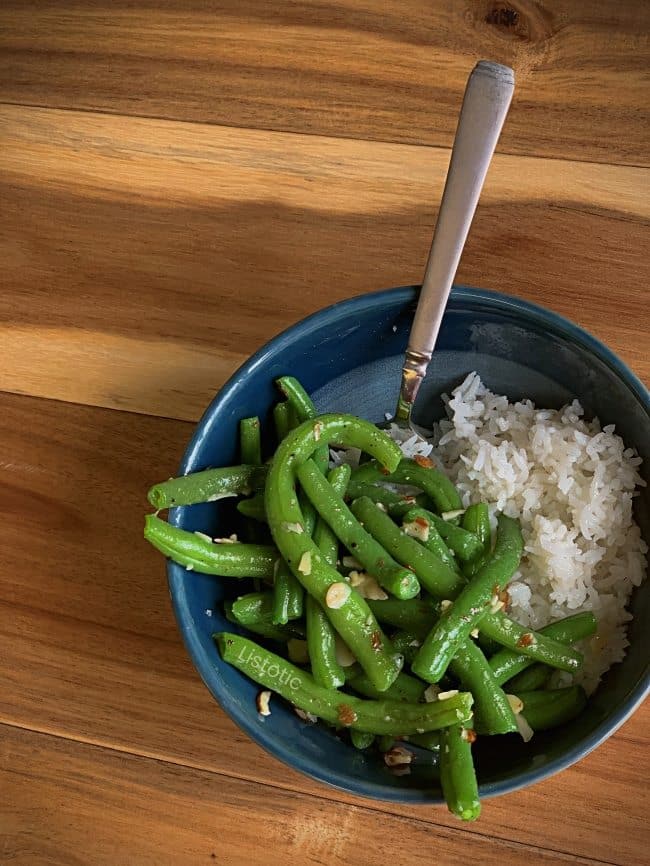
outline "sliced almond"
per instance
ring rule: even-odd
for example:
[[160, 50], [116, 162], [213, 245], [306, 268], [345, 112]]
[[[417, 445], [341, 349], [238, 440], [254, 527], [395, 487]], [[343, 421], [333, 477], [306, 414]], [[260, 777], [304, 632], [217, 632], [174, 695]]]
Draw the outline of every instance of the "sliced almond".
[[263, 690], [258, 693], [256, 699], [256, 705], [259, 713], [264, 716], [269, 716], [271, 713], [269, 706], [270, 699], [272, 694], [271, 690]]
[[346, 582], [339, 581], [330, 585], [325, 596], [325, 602], [327, 607], [333, 609], [339, 609], [346, 603], [352, 591], [350, 586]]
[[299, 572], [305, 575], [310, 575], [312, 568], [312, 558], [311, 551], [308, 550], [303, 553], [299, 562], [298, 567]]
[[394, 746], [391, 749], [384, 753], [384, 760], [387, 766], [392, 767], [408, 765], [413, 761], [413, 753], [401, 746]]

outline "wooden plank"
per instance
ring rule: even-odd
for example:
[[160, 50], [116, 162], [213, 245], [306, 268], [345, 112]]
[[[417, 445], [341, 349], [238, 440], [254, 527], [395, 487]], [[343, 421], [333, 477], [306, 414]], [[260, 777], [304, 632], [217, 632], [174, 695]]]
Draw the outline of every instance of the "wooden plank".
[[[0, 178], [3, 291], [0, 295], [0, 338], [5, 348], [0, 373], [1, 389], [187, 419], [197, 418], [224, 379], [248, 355], [278, 331], [324, 305], [361, 292], [420, 280], [449, 158], [448, 150], [157, 121], [0, 106]], [[650, 272], [647, 254], [650, 174], [644, 169], [501, 155], [495, 158], [459, 272], [459, 282], [499, 289], [541, 303], [572, 318], [609, 343], [641, 376], [650, 377], [646, 340], [650, 314], [639, 298]]]
[[289, 866], [363, 866], [389, 859], [396, 866], [412, 866], [429, 863], [434, 842], [437, 862], [449, 866], [460, 866], [494, 857], [504, 866], [517, 866], [524, 859], [545, 866], [560, 862], [588, 864], [604, 862], [563, 856], [554, 853], [465, 833], [459, 828], [438, 828], [432, 840], [432, 828], [425, 821], [388, 815], [359, 805], [352, 806], [147, 759], [121, 754], [5, 726], [0, 733], [0, 783], [4, 795], [0, 815], [0, 854], [5, 862], [38, 866], [62, 863], [95, 866], [135, 863], [141, 866], [178, 865], [204, 863], [219, 866], [266, 866], [277, 863]]
[[[443, 808], [409, 807], [363, 801], [319, 785], [284, 767], [248, 740], [215, 705], [188, 661], [173, 623], [161, 558], [140, 539], [145, 490], [149, 482], [170, 472], [191, 428], [185, 423], [5, 394], [0, 396], [0, 438], [4, 445], [0, 468], [0, 542], [4, 563], [0, 583], [0, 721], [196, 768], [373, 809], [443, 827], [458, 826]], [[644, 759], [650, 710], [647, 705], [607, 743], [575, 767], [533, 788], [487, 802], [480, 823], [463, 831], [582, 857], [642, 866], [647, 830], [643, 793], [645, 789]], [[287, 821], [299, 821], [289, 807]]]
[[0, 101], [350, 137], [450, 146], [465, 80], [476, 59], [486, 57], [513, 65], [517, 74], [517, 95], [499, 148], [504, 152], [619, 163], [647, 164], [647, 79], [650, 6], [637, 0], [601, 0], [597, 4], [573, 0], [482, 0], [475, 2], [404, 0], [328, 0], [324, 2], [213, 0], [189, 5], [181, 0], [31, 0], [6, 0], [0, 11]]

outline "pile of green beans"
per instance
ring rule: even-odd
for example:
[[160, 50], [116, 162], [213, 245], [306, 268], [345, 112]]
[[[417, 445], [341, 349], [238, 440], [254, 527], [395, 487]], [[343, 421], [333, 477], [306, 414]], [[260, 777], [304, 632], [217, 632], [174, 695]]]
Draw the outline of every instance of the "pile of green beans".
[[[566, 724], [583, 710], [587, 698], [578, 686], [549, 690], [553, 670], [575, 672], [583, 661], [573, 644], [596, 632], [596, 622], [592, 614], [578, 614], [532, 632], [503, 612], [506, 585], [518, 568], [524, 547], [518, 522], [500, 513], [493, 539], [487, 503], [474, 503], [465, 509], [453, 483], [426, 458], [405, 459], [398, 444], [372, 424], [350, 415], [319, 413], [298, 380], [287, 375], [276, 381], [281, 398], [271, 413], [277, 446], [266, 455], [258, 417], [243, 418], [239, 424], [240, 465], [203, 471], [154, 485], [147, 496], [156, 513], [145, 517], [145, 538], [166, 556], [190, 571], [252, 582], [241, 595], [236, 592], [223, 603], [224, 616], [235, 628], [213, 635], [221, 657], [266, 690], [258, 694], [258, 711], [269, 714], [268, 699], [273, 692], [291, 703], [307, 721], [320, 720], [358, 749], [383, 754], [386, 765], [421, 759], [438, 777], [449, 809], [463, 821], [475, 820], [481, 812], [472, 749], [475, 738], [516, 733], [518, 711], [534, 732]], [[236, 499], [237, 531], [223, 538], [177, 528], [157, 515], [161, 510], [227, 498]], [[352, 470], [347, 464], [331, 465], [330, 449], [358, 448], [370, 458]], [[420, 492], [398, 492], [401, 484]], [[251, 641], [245, 633], [256, 635], [264, 644]]]

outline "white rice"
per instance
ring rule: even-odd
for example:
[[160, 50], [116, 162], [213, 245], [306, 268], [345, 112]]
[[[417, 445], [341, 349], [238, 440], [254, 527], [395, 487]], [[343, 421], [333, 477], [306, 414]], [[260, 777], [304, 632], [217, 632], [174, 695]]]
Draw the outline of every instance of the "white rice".
[[[644, 484], [637, 471], [642, 459], [615, 434], [613, 424], [601, 429], [598, 419], [587, 423], [577, 400], [559, 410], [539, 410], [528, 400], [514, 403], [489, 391], [474, 372], [445, 401], [448, 418], [436, 425], [433, 438], [434, 452], [460, 491], [465, 506], [477, 501], [489, 502], [492, 517], [499, 510], [520, 520], [526, 548], [522, 562], [509, 587], [512, 604], [510, 615], [523, 624], [537, 629], [555, 620], [582, 611], [593, 611], [599, 622], [598, 634], [580, 647], [585, 653], [584, 667], [572, 679], [592, 692], [605, 670], [622, 659], [627, 645], [625, 624], [632, 618], [625, 608], [634, 587], [639, 586], [645, 576], [647, 547], [631, 512], [635, 488]], [[419, 453], [430, 456], [412, 440], [401, 443], [407, 457]], [[557, 681], [568, 683], [573, 677], [563, 673]]]

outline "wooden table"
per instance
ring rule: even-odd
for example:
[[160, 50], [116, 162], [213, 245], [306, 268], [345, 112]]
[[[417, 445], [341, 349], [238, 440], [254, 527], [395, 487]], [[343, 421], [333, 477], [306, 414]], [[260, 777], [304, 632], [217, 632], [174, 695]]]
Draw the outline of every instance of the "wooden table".
[[5, 0], [0, 9], [0, 203], [2, 266], [0, 301], [0, 452], [3, 566], [0, 579], [0, 863], [24, 866], [341, 864], [594, 863], [642, 864], [650, 841], [646, 819], [648, 707], [643, 708], [599, 750], [557, 778], [486, 804], [481, 822], [465, 828], [442, 809], [363, 801], [313, 783], [275, 761], [240, 732], [212, 701], [186, 656], [172, 618], [161, 559], [140, 539], [147, 485], [173, 472], [199, 414], [223, 381], [254, 349], [287, 325], [328, 303], [362, 292], [419, 281], [436, 215], [464, 81], [477, 58], [488, 57], [514, 65], [519, 84], [460, 269], [458, 281], [503, 290], [558, 310], [602, 338], [648, 382], [648, 41], [650, 5], [642, 0], [511, 0], [325, 0], [318, 2], [231, 0]]

